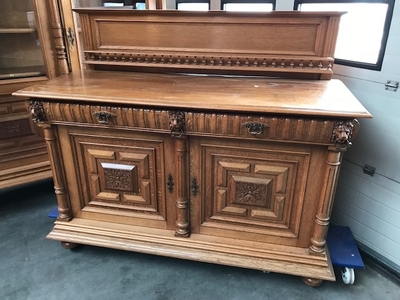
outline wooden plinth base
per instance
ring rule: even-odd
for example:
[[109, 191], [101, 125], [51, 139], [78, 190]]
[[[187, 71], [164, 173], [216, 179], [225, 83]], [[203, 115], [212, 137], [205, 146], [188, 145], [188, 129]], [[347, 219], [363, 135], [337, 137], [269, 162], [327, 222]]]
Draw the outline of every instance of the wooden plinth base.
[[175, 237], [173, 231], [97, 221], [74, 218], [71, 222], [56, 221], [54, 228], [46, 238], [61, 241], [63, 246], [69, 249], [77, 244], [97, 246], [178, 258], [259, 270], [301, 276], [306, 284], [317, 287], [323, 280], [335, 281], [335, 275], [328, 255], [311, 255], [307, 249], [279, 245], [260, 243], [241, 241], [239, 247], [236, 240], [232, 239], [198, 234], [191, 234], [189, 238]]

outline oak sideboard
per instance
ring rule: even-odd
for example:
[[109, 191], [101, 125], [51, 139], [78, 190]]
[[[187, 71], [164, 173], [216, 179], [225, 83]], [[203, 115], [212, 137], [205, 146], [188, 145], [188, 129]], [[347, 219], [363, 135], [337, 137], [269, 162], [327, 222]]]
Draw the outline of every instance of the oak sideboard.
[[359, 128], [357, 119], [372, 117], [341, 81], [332, 78], [336, 37], [341, 13], [309, 13], [291, 12], [253, 13], [156, 11], [135, 11], [124, 9], [76, 9], [80, 13], [86, 69], [59, 77], [48, 82], [20, 90], [15, 95], [28, 98], [33, 120], [43, 128], [51, 162], [58, 204], [59, 215], [48, 238], [60, 241], [65, 248], [86, 244], [296, 275], [312, 286], [335, 278], [325, 240], [343, 153], [351, 144]]

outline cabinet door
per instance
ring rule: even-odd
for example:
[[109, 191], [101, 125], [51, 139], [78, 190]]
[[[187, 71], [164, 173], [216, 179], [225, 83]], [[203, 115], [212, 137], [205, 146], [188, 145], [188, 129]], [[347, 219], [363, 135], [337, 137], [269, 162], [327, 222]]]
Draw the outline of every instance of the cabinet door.
[[191, 174], [192, 186], [194, 177], [199, 189], [197, 195], [191, 194], [191, 214], [192, 232], [230, 238], [295, 246], [308, 247], [314, 222], [319, 195], [317, 187], [322, 185], [319, 164], [319, 159], [324, 157], [323, 147], [308, 145], [264, 142], [205, 138], [192, 138], [190, 142], [191, 146]]
[[[123, 130], [108, 130], [88, 128], [63, 127], [59, 126], [59, 133], [62, 158], [64, 164], [69, 196], [72, 208], [73, 217], [165, 229], [170, 228], [174, 229], [175, 206], [167, 205], [167, 201], [170, 201], [169, 196], [166, 192], [167, 174], [172, 172], [173, 157], [168, 157], [169, 153], [173, 154], [173, 146], [167, 135], [150, 134]], [[168, 212], [168, 207], [173, 207]]]

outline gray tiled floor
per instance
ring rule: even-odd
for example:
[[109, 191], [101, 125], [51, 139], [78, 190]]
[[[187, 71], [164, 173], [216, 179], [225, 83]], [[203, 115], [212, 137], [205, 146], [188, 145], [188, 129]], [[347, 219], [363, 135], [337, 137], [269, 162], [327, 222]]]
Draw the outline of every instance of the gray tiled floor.
[[82, 299], [86, 300], [119, 299], [192, 299], [222, 300], [229, 299], [367, 299], [391, 300], [400, 299], [400, 287], [395, 283], [374, 270], [367, 265], [366, 269], [356, 272], [356, 281], [354, 285], [344, 285], [341, 281], [333, 282], [325, 282], [318, 288], [307, 287], [298, 277], [286, 275], [208, 264], [95, 247], [85, 246], [72, 251], [63, 249], [58, 242], [46, 240], [45, 236], [51, 229], [53, 220], [47, 217], [47, 213], [56, 205], [51, 181], [45, 181], [36, 184], [0, 191], [0, 300], [13, 300]]

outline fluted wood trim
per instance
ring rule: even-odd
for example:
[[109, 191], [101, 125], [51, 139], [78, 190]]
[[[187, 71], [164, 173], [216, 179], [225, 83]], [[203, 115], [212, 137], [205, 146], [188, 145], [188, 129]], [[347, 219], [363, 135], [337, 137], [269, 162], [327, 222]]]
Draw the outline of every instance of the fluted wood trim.
[[[259, 115], [233, 114], [210, 112], [185, 112], [186, 131], [186, 135], [221, 135], [235, 137], [241, 137], [263, 139], [269, 139], [287, 141], [305, 141], [311, 143], [331, 144], [334, 124], [338, 120], [288, 117], [281, 116]], [[106, 126], [116, 126], [145, 129], [158, 130], [165, 132], [169, 132], [169, 114], [167, 110], [147, 109], [128, 107], [102, 106], [79, 104], [44, 102], [43, 106], [46, 116], [49, 121], [60, 122], [74, 122], [90, 124], [95, 124], [101, 126], [93, 113], [101, 111], [107, 112], [113, 115]], [[255, 122], [266, 126], [259, 135], [251, 135], [245, 125], [250, 122]]]

